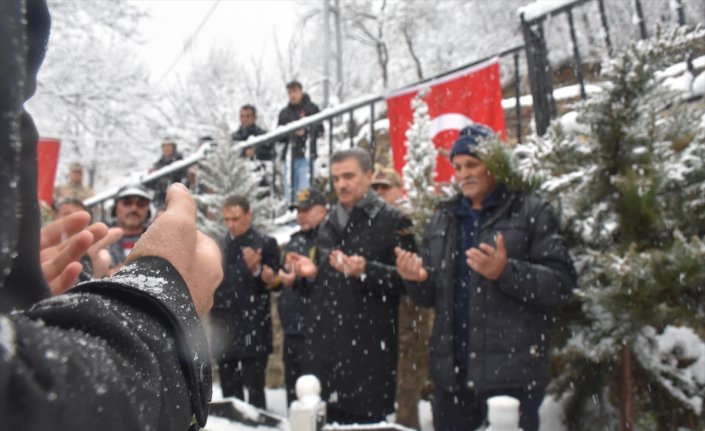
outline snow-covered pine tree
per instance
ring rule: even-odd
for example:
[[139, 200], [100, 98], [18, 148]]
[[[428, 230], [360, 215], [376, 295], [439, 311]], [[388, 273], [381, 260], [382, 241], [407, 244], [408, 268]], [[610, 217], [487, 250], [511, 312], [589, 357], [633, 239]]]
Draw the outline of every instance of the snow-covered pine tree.
[[277, 210], [277, 202], [272, 196], [270, 189], [261, 183], [265, 170], [258, 168], [257, 162], [249, 161], [241, 156], [241, 150], [224, 135], [224, 139], [212, 144], [212, 148], [207, 157], [199, 163], [198, 180], [207, 192], [194, 195], [200, 208], [207, 208], [207, 211], [199, 211], [197, 222], [202, 231], [215, 239], [220, 239], [225, 236], [226, 228], [222, 221], [221, 205], [227, 195], [238, 194], [247, 198], [250, 203], [254, 227], [265, 232], [271, 231], [273, 217]]
[[431, 136], [431, 120], [427, 104], [424, 100], [430, 90], [428, 88], [421, 91], [412, 99], [413, 121], [406, 133], [406, 147], [405, 164], [402, 170], [404, 186], [406, 190], [410, 208], [412, 209], [410, 216], [414, 224], [414, 230], [418, 240], [421, 236], [439, 200], [439, 196], [435, 191], [433, 179], [435, 175], [436, 162], [438, 153]]
[[574, 314], [566, 316], [564, 336], [553, 362], [557, 376], [551, 387], [565, 397], [570, 430], [619, 429], [661, 430], [700, 429], [704, 426], [705, 360], [705, 242], [705, 102], [684, 102], [682, 96], [663, 85], [663, 69], [684, 59], [686, 52], [705, 43], [705, 29], [680, 28], [629, 47], [604, 66], [602, 92], [576, 107], [579, 121], [589, 130], [582, 136], [567, 132], [556, 122], [545, 137], [537, 137], [511, 151], [506, 147], [485, 148], [496, 160], [515, 157], [508, 169], [494, 168], [501, 178], [510, 180], [521, 173], [528, 182], [542, 179], [538, 191], [552, 201], [559, 213], [581, 277]]

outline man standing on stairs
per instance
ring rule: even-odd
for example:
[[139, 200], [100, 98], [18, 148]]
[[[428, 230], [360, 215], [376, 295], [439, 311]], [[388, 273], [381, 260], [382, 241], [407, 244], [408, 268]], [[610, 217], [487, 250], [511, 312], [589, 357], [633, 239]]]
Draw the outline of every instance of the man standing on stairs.
[[[287, 151], [291, 148], [291, 163], [293, 167], [293, 173], [287, 170], [292, 167], [285, 165], [284, 173], [285, 197], [288, 201], [293, 202], [293, 198], [299, 190], [310, 186], [309, 175], [309, 161], [306, 157], [306, 144], [309, 140], [309, 154], [313, 161], [317, 154], [316, 141], [323, 133], [323, 127], [320, 123], [306, 128], [298, 129], [281, 141], [285, 144], [282, 154], [282, 161], [286, 158]], [[302, 84], [297, 81], [291, 81], [286, 86], [289, 102], [287, 106], [280, 111], [278, 121], [279, 126], [288, 124], [319, 112], [319, 107], [311, 101], [310, 96], [303, 92]]]

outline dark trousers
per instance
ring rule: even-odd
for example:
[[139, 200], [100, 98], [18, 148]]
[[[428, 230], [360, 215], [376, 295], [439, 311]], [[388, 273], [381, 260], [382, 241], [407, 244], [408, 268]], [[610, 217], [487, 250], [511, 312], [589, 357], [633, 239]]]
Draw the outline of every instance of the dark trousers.
[[544, 394], [544, 387], [528, 389], [520, 388], [488, 391], [477, 393], [468, 389], [463, 389], [458, 392], [449, 392], [437, 386], [433, 406], [433, 417], [434, 429], [446, 431], [473, 431], [485, 423], [487, 415], [487, 399], [494, 396], [503, 395], [514, 397], [520, 401], [520, 428], [524, 431], [539, 431], [539, 421], [538, 410], [543, 400]]
[[304, 336], [285, 335], [283, 350], [283, 358], [285, 369], [285, 383], [287, 391], [287, 406], [297, 399], [295, 388], [297, 379], [302, 375], [302, 364], [304, 348]]
[[265, 384], [265, 372], [267, 364], [267, 357], [242, 358], [218, 361], [218, 365], [223, 395], [225, 397], [235, 397], [245, 401], [244, 392], [245, 387], [249, 394], [247, 402], [261, 409], [266, 409], [266, 405], [264, 388]]

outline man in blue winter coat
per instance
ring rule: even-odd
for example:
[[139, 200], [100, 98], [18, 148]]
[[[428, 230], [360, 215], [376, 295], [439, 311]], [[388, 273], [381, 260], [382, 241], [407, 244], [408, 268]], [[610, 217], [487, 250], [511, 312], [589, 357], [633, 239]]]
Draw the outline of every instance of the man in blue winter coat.
[[266, 409], [264, 386], [268, 355], [272, 352], [272, 329], [270, 299], [270, 289], [274, 287], [275, 275], [279, 268], [280, 252], [275, 240], [255, 230], [251, 225], [253, 215], [248, 200], [240, 195], [231, 195], [226, 198], [223, 205], [223, 219], [228, 229], [224, 243], [223, 256], [223, 266], [224, 278], [215, 296], [211, 316], [217, 335], [214, 356], [217, 361], [224, 396], [234, 396], [244, 401], [244, 389], [247, 388], [249, 404]]
[[510, 395], [520, 400], [520, 426], [525, 431], [537, 431], [539, 426], [538, 411], [548, 379], [548, 336], [551, 319], [551, 307], [568, 301], [576, 282], [576, 273], [559, 230], [558, 223], [548, 203], [531, 194], [511, 191], [491, 174], [475, 151], [480, 140], [491, 137], [491, 130], [479, 124], [474, 124], [462, 130], [450, 153], [460, 193], [440, 206], [426, 228], [421, 249], [421, 258], [413, 253], [397, 250], [397, 269], [404, 280], [409, 294], [420, 305], [436, 307], [436, 320], [430, 343], [431, 374], [435, 383], [434, 425], [436, 429], [448, 431], [477, 429], [486, 417], [486, 399], [498, 395]]

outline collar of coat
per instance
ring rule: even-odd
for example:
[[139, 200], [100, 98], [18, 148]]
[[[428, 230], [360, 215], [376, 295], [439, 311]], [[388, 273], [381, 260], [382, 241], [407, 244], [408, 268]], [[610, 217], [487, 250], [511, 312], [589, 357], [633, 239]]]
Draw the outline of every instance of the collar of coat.
[[[484, 225], [493, 223], [495, 219], [509, 209], [512, 203], [517, 196], [517, 192], [513, 192], [507, 188], [504, 184], [500, 183], [497, 187], [496, 192], [496, 204], [489, 207], [488, 210], [491, 215], [484, 224]], [[447, 212], [454, 216], [455, 211], [459, 204], [460, 200], [464, 198], [461, 192], [451, 198], [440, 203], [438, 207], [439, 211]]]
[[[371, 220], [375, 218], [384, 207], [385, 204], [371, 188], [360, 201], [354, 205], [352, 209], [349, 212], [348, 222], [356, 216], [353, 215], [357, 212], [362, 212], [365, 216]], [[342, 232], [345, 230], [346, 226], [340, 226], [337, 214], [338, 211], [346, 211], [339, 202], [334, 211], [330, 211], [326, 218], [337, 231]]]
[[356, 209], [362, 210], [366, 214], [369, 219], [374, 219], [376, 216], [384, 206], [384, 203], [371, 188], [360, 201], [356, 203], [350, 213]]

